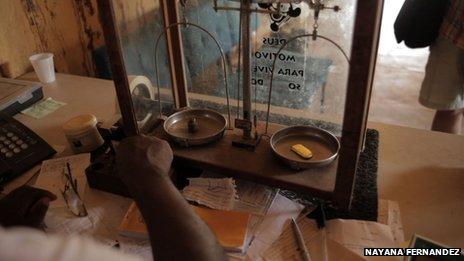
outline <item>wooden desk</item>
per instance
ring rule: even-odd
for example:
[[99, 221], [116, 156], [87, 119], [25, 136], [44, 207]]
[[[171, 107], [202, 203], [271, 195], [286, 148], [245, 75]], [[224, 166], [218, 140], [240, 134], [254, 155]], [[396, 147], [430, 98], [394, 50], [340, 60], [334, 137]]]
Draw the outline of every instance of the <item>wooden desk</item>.
[[378, 179], [379, 193], [379, 198], [389, 199], [399, 202], [402, 220], [405, 232], [405, 239], [409, 239], [413, 232], [422, 235], [455, 247], [464, 248], [464, 136], [454, 135], [410, 128], [376, 123], [369, 123], [369, 127], [380, 131], [379, 162], [379, 175]]
[[[73, 117], [81, 114], [90, 113], [95, 115], [99, 121], [105, 120], [114, 115], [116, 108], [116, 102], [114, 86], [112, 81], [62, 74], [56, 74], [57, 80], [50, 84], [46, 84], [43, 89], [44, 93], [44, 97], [51, 97], [55, 100], [68, 103], [49, 115], [41, 119], [35, 119], [26, 115], [21, 114], [17, 114], [14, 118], [20, 121], [39, 135], [52, 146], [59, 150], [64, 147], [64, 151], [55, 155], [57, 157], [71, 155], [72, 153], [61, 127], [64, 122]], [[25, 183], [37, 169], [35, 168], [24, 175], [15, 179], [4, 188], [6, 193], [17, 187]], [[35, 73], [29, 73], [19, 78], [25, 80], [38, 81]]]
[[[398, 201], [400, 205], [402, 219], [405, 231], [405, 238], [409, 239], [414, 232], [455, 247], [464, 247], [464, 137], [378, 123], [369, 123], [369, 127], [380, 131], [380, 149], [378, 186], [380, 198]], [[19, 115], [15, 117], [40, 135], [48, 142], [53, 145], [68, 146], [60, 126], [66, 120], [76, 115], [84, 113], [93, 113], [101, 120], [110, 117], [115, 111], [115, 94], [112, 81], [58, 74], [56, 83], [44, 87], [45, 97], [50, 97], [68, 104], [43, 119], [37, 120], [24, 115]], [[33, 174], [29, 173], [16, 179], [6, 187], [7, 191], [23, 183]], [[20, 78], [27, 80], [35, 79], [35, 74], [28, 74]], [[68, 147], [63, 154], [70, 154]]]

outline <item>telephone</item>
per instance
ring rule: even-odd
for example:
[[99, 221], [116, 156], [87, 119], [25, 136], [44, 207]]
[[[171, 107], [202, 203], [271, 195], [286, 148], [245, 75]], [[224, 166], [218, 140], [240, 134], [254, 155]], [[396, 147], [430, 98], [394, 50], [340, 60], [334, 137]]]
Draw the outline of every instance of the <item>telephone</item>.
[[4, 114], [0, 114], [0, 185], [1, 185], [22, 174], [45, 159], [48, 158], [56, 153], [54, 149], [35, 133], [18, 121], [11, 117]]

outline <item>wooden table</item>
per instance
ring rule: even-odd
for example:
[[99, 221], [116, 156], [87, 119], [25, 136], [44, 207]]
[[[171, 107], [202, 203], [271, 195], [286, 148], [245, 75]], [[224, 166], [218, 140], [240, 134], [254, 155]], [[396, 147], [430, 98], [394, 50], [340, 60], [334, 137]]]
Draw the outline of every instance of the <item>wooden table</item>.
[[[413, 233], [417, 233], [454, 247], [464, 248], [464, 137], [460, 136], [377, 123], [369, 123], [369, 127], [379, 130], [380, 134], [378, 187], [380, 198], [392, 200], [399, 202], [406, 239], [410, 238]], [[45, 97], [50, 97], [68, 104], [43, 119], [37, 120], [27, 116], [19, 114], [16, 118], [41, 136], [49, 143], [56, 146], [67, 146], [66, 150], [59, 156], [70, 154], [70, 149], [61, 130], [61, 124], [68, 119], [79, 114], [92, 113], [96, 115], [99, 120], [109, 119], [115, 112], [116, 105], [114, 86], [111, 81], [61, 74], [57, 74], [57, 81], [44, 87]], [[30, 172], [12, 181], [6, 188], [7, 192], [24, 183], [33, 174]], [[30, 73], [20, 78], [27, 80], [36, 80], [34, 73]]]

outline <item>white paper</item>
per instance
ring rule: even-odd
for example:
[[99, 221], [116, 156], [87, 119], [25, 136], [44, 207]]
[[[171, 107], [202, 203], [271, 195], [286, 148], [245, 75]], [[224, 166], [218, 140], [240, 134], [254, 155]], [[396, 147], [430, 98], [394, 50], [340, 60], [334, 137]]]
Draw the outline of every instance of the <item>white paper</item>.
[[196, 202], [200, 204], [214, 209], [225, 210], [232, 210], [234, 206], [234, 203], [237, 197], [237, 193], [235, 185], [235, 181], [231, 178], [189, 178], [189, 185], [184, 188], [182, 192], [183, 196], [188, 200]]
[[129, 237], [120, 236], [116, 239], [102, 238], [98, 238], [97, 240], [107, 246], [117, 249], [126, 254], [134, 256], [137, 256], [140, 260], [151, 261], [153, 260], [151, 245], [149, 239], [136, 239]]
[[[236, 190], [236, 194], [233, 207], [233, 210], [237, 211], [241, 211], [262, 216], [266, 214], [276, 195], [279, 190], [271, 187], [256, 183], [238, 179], [240, 180], [234, 180]], [[205, 172], [201, 174], [201, 178], [208, 180], [209, 179], [227, 179], [224, 175], [212, 172]], [[234, 179], [228, 178], [232, 180]]]
[[90, 164], [90, 153], [85, 153], [66, 157], [43, 161], [40, 173], [34, 186], [48, 190], [56, 195], [58, 199], [50, 204], [51, 207], [60, 207], [65, 206], [65, 202], [61, 195], [61, 191], [63, 190], [64, 183], [66, 180], [62, 172], [67, 169], [66, 163], [69, 163], [73, 178], [77, 179], [78, 185], [78, 191], [81, 197], [84, 195], [85, 185], [86, 185], [85, 170]]
[[[278, 192], [278, 189], [272, 188], [264, 185], [242, 180], [237, 180], [236, 183], [238, 198], [234, 202], [233, 210], [236, 211], [246, 212], [251, 214], [247, 228], [245, 253], [247, 251], [256, 233], [259, 226], [263, 221]], [[246, 258], [242, 253], [234, 256], [229, 256], [229, 258]]]
[[87, 209], [89, 217], [80, 218], [73, 215], [68, 208], [65, 200], [62, 194], [67, 178], [63, 174], [63, 170], [67, 170], [67, 163], [69, 163], [72, 175], [77, 182], [77, 188], [82, 201], [84, 198], [87, 185], [85, 170], [90, 165], [90, 153], [85, 153], [71, 156], [43, 161], [40, 173], [34, 186], [40, 188], [47, 190], [53, 193], [57, 196], [57, 200], [50, 202], [50, 207], [44, 219], [46, 227], [46, 231], [70, 234], [87, 232], [96, 228], [101, 219], [102, 213], [102, 208]]
[[378, 222], [387, 225], [391, 228], [395, 241], [399, 244], [404, 243], [404, 232], [401, 220], [400, 210], [398, 202], [387, 200], [380, 199], [379, 201]]
[[390, 227], [380, 223], [369, 221], [351, 220], [335, 219], [327, 222], [327, 238], [336, 242], [363, 258], [364, 254], [364, 247], [374, 248], [378, 247], [391, 248], [398, 247], [398, 244], [395, 242], [393, 234]]
[[246, 254], [249, 259], [254, 260], [262, 260], [262, 255], [280, 236], [285, 226], [292, 218], [296, 218], [304, 208], [303, 206], [279, 194], [277, 194], [267, 214], [259, 225], [256, 233]]
[[237, 180], [236, 183], [238, 197], [234, 203], [234, 210], [238, 211], [242, 211], [258, 215], [265, 215], [272, 203], [276, 195], [278, 190], [270, 187], [258, 184], [251, 182], [241, 180]]
[[82, 153], [84, 154], [79, 154], [66, 157], [59, 158], [42, 161], [41, 175], [46, 175], [61, 174], [61, 171], [66, 167], [66, 163], [69, 163], [72, 171], [73, 171], [73, 176], [77, 177], [80, 176], [85, 175], [85, 170], [90, 163], [90, 153]]
[[[263, 257], [267, 260], [302, 260], [301, 253], [297, 251], [298, 246], [296, 237], [292, 228], [290, 222], [286, 222], [285, 228], [283, 232], [279, 237], [277, 241], [269, 248], [264, 252]], [[323, 260], [320, 259], [322, 247], [320, 243], [322, 241], [318, 237], [318, 231], [316, 223], [312, 220], [305, 218], [299, 218], [297, 222], [311, 257], [311, 261], [319, 260]]]
[[46, 226], [44, 230], [48, 233], [57, 233], [69, 235], [78, 234], [93, 234], [101, 223], [104, 214], [104, 210], [102, 207], [98, 207], [92, 208], [88, 210], [88, 216], [84, 217], [77, 217], [72, 214], [65, 206], [60, 208], [52, 208], [47, 212], [46, 217], [44, 221]]
[[151, 245], [150, 241], [147, 239], [137, 239], [125, 237], [120, 236], [122, 237], [118, 237], [118, 241], [121, 251], [127, 254], [136, 255], [144, 260], [149, 261], [153, 260], [153, 257]]
[[[48, 232], [67, 234], [84, 234], [98, 239], [103, 242], [119, 242], [120, 249], [124, 252], [138, 255], [145, 260], [152, 260], [151, 248], [149, 240], [139, 240], [123, 237], [118, 234], [118, 228], [129, 206], [133, 201], [130, 199], [95, 189], [91, 189], [88, 185], [85, 174], [85, 170], [90, 163], [90, 154], [80, 154], [73, 156], [45, 161], [43, 163], [41, 173], [37, 180], [35, 186], [49, 190], [57, 195], [58, 200], [52, 202], [45, 218], [46, 230]], [[60, 191], [62, 189], [61, 184], [62, 169], [66, 166], [66, 162], [70, 163], [71, 171], [73, 176], [78, 182], [78, 187], [79, 193], [88, 211], [89, 216], [81, 218], [74, 216], [66, 207]]]
[[[318, 229], [315, 221], [304, 217], [297, 221], [310, 254], [312, 261], [323, 260], [363, 260], [370, 260], [370, 257], [363, 257], [363, 251], [365, 247], [398, 247], [389, 226], [375, 222], [367, 221], [334, 219], [327, 222], [325, 229]], [[302, 260], [301, 254], [298, 249], [296, 238], [290, 224], [287, 224], [282, 234], [279, 238], [264, 254], [265, 260]], [[328, 249], [324, 255], [324, 243]], [[397, 258], [383, 258], [389, 260], [394, 260]], [[324, 230], [327, 236], [324, 239]]]

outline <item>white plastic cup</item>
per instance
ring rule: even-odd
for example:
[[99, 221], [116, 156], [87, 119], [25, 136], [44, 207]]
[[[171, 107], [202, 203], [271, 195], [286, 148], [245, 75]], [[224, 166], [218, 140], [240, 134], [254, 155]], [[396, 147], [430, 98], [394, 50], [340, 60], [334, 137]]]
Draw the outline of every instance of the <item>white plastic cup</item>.
[[54, 67], [53, 54], [51, 53], [41, 53], [30, 56], [29, 59], [39, 79], [42, 83], [50, 83], [55, 81], [55, 72]]

